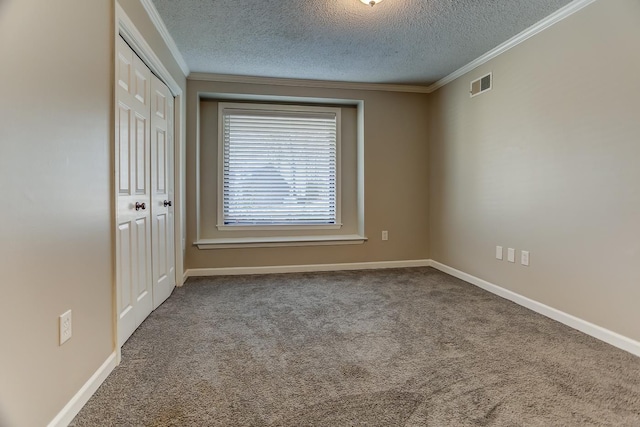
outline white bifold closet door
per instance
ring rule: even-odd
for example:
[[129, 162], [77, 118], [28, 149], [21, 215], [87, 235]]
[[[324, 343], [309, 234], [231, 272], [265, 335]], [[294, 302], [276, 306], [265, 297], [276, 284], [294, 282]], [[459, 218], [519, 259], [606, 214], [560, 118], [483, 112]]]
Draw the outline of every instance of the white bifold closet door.
[[167, 86], [152, 74], [151, 89], [152, 112], [151, 121], [151, 184], [152, 244], [152, 270], [154, 310], [169, 297], [176, 284], [175, 273], [174, 224], [174, 210], [173, 206], [174, 194], [173, 129], [173, 98]]
[[125, 42], [119, 37], [117, 46], [116, 65], [116, 120], [115, 175], [117, 228], [116, 233], [116, 259], [118, 344], [122, 345], [151, 312], [169, 296], [175, 286], [175, 265], [173, 199], [174, 178], [173, 171], [173, 98], [169, 90], [150, 70]]

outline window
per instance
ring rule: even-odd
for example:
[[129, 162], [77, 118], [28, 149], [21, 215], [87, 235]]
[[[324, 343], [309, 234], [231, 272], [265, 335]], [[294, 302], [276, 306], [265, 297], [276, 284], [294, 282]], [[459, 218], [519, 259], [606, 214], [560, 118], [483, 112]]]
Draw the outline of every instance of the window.
[[340, 228], [340, 109], [328, 107], [229, 103], [219, 103], [218, 229], [252, 229], [266, 229]]

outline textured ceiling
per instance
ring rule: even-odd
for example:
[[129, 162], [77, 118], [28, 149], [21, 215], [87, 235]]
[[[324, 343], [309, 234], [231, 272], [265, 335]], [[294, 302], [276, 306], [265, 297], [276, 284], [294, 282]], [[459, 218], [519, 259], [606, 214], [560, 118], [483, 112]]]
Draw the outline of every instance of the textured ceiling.
[[567, 4], [571, 0], [385, 0], [373, 8], [355, 0], [152, 0], [192, 72], [201, 72], [236, 75], [375, 83], [430, 84], [463, 66]]

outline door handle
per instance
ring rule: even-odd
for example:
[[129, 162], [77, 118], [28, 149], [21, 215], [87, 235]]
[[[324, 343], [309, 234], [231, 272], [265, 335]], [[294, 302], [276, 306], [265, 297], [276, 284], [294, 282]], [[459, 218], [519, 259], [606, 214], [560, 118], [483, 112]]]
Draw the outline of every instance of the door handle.
[[173, 206], [172, 205], [172, 202], [170, 201], [164, 200], [164, 204], [163, 202], [164, 207], [170, 206], [169, 207]]
[[146, 206], [144, 202], [142, 203], [136, 202], [135, 206], [135, 210], [138, 211], [141, 209], [144, 210], [146, 210]]

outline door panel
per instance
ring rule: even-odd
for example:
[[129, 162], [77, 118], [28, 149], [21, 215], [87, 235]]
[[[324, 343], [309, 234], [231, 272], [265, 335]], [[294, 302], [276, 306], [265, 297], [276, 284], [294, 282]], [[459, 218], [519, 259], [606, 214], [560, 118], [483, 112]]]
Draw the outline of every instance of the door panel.
[[154, 176], [155, 182], [155, 186], [157, 194], [166, 194], [168, 177], [166, 169], [168, 167], [166, 159], [166, 132], [162, 130], [157, 130], [155, 141], [155, 157], [157, 170]]
[[121, 292], [119, 298], [120, 306], [120, 311], [122, 312], [131, 308], [132, 304], [132, 264], [130, 248], [131, 250], [131, 229], [128, 223], [119, 225], [119, 240], [120, 244], [119, 251], [120, 256], [118, 260], [121, 265], [119, 280], [122, 285], [122, 289], [126, 292]]
[[151, 257], [150, 234], [150, 226], [148, 217], [144, 217], [136, 219], [136, 235], [137, 239], [136, 246], [137, 254], [136, 258], [137, 278], [136, 311], [136, 327], [140, 325], [153, 309], [153, 303], [151, 273]]
[[[120, 46], [118, 46], [117, 59], [117, 80], [118, 84], [124, 91], [128, 92], [130, 87], [131, 82], [132, 66], [132, 56], [129, 51], [124, 50], [120, 50]], [[125, 42], [119, 39], [119, 45]]]
[[134, 279], [133, 262], [131, 250], [132, 236], [132, 230], [130, 223], [118, 224], [118, 230], [116, 238], [117, 246], [116, 250], [117, 256], [116, 260], [118, 273], [117, 279], [119, 287], [118, 292], [118, 303], [117, 307], [118, 317], [118, 339], [121, 343], [121, 337], [126, 336], [130, 336], [136, 328], [136, 321], [133, 310], [134, 306], [134, 291], [133, 287]]
[[147, 181], [148, 177], [147, 168], [148, 154], [147, 156], [148, 146], [148, 122], [146, 117], [142, 117], [136, 112], [135, 153], [135, 166], [133, 171], [135, 178], [135, 191], [137, 195], [148, 196], [147, 187]]
[[[157, 232], [157, 246], [161, 252], [163, 248], [167, 248], [167, 244], [166, 240], [167, 236], [167, 220], [166, 215], [162, 214], [158, 215], [155, 215]], [[158, 281], [162, 280], [167, 276], [168, 272], [167, 273], [166, 256], [160, 252], [157, 258], [157, 265], [154, 265], [155, 271], [155, 275]]]
[[131, 109], [124, 104], [119, 103], [117, 116], [117, 126], [119, 130], [117, 137], [119, 143], [117, 160], [119, 172], [117, 179], [118, 194], [128, 195], [130, 191], [130, 180], [129, 176], [131, 167], [130, 162], [130, 151], [128, 146], [129, 142], [130, 124], [132, 112]]

